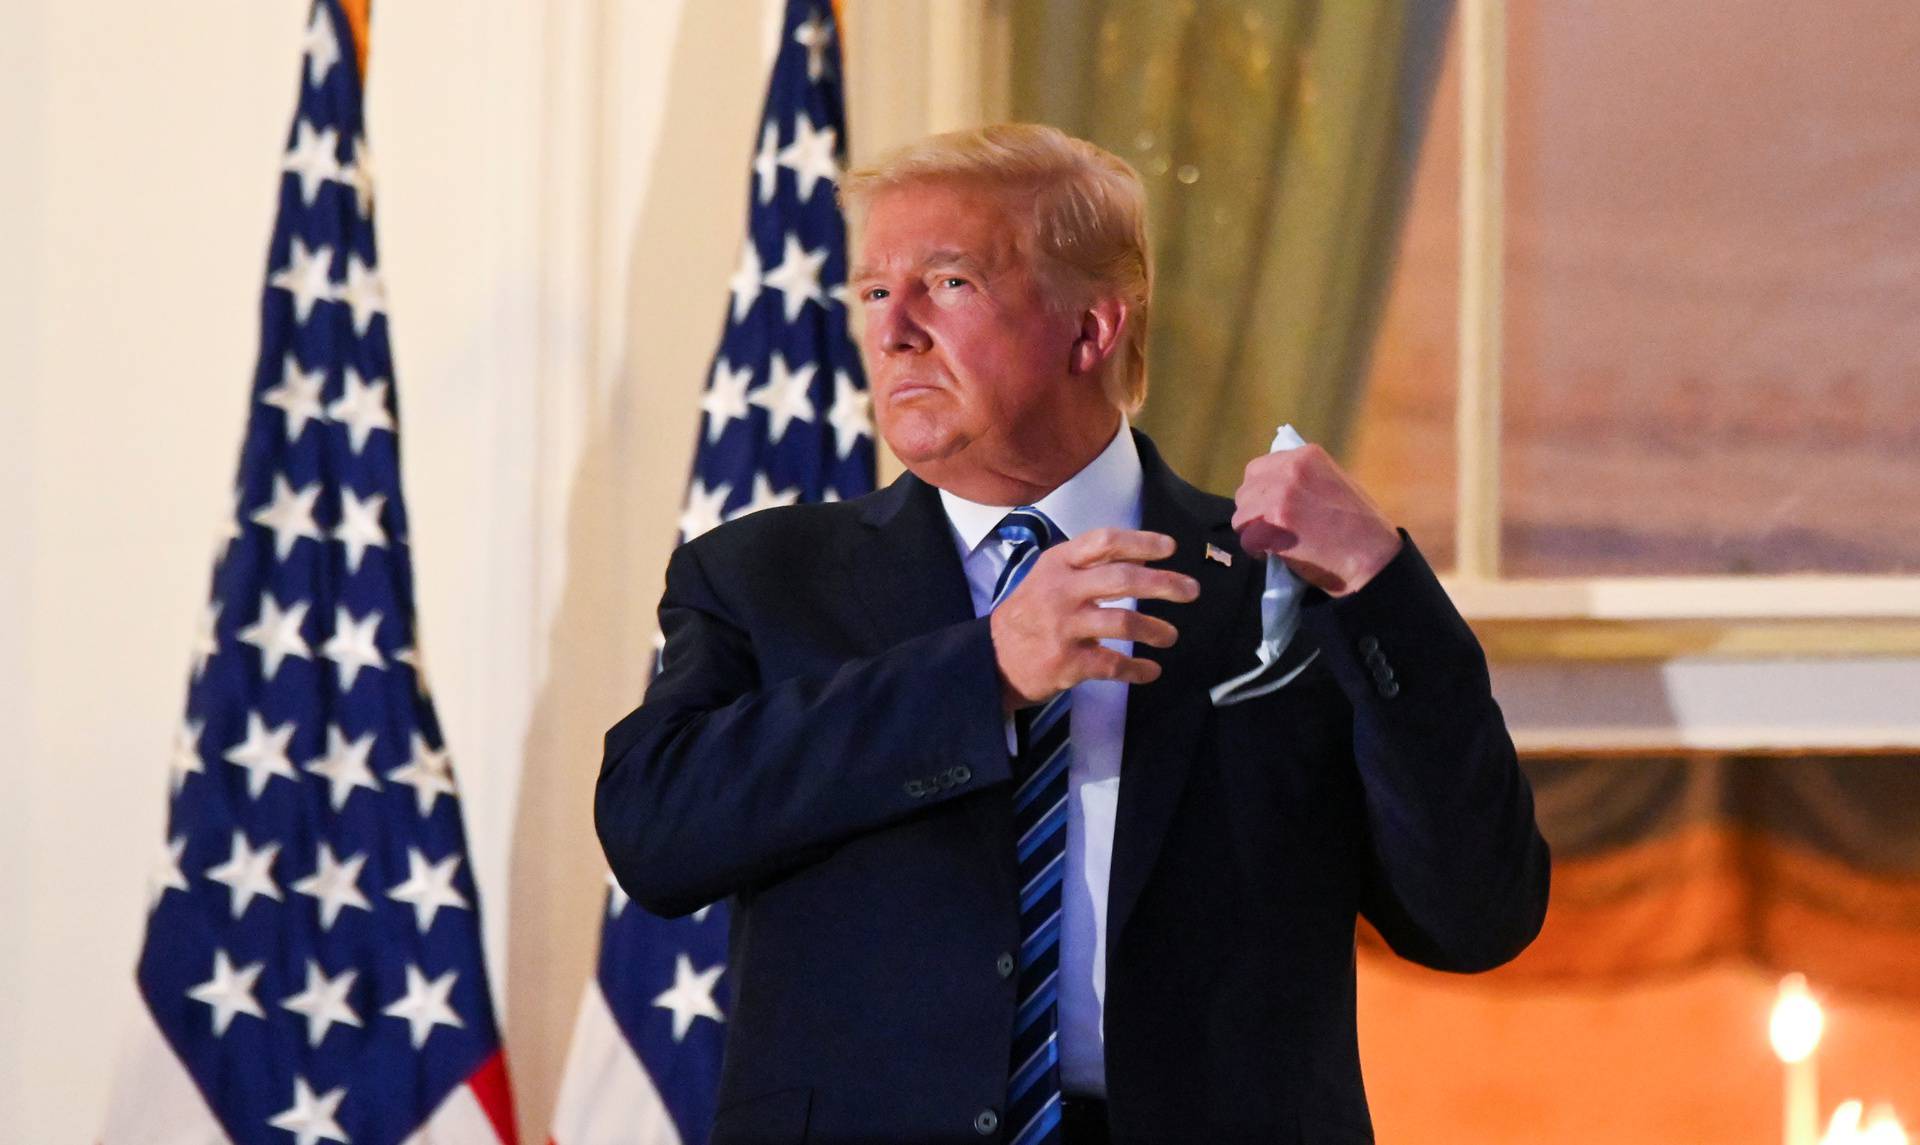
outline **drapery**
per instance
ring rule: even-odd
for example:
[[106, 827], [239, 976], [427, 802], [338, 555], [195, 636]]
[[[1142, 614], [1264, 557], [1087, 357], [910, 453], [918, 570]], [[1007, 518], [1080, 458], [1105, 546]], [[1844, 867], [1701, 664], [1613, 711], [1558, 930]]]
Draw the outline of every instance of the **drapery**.
[[1265, 450], [1275, 425], [1285, 420], [1337, 452], [1346, 439], [1390, 277], [1392, 256], [1452, 8], [1450, 0], [1051, 0], [1011, 4], [1010, 110], [1015, 119], [1047, 122], [1097, 142], [1134, 163], [1147, 183], [1156, 268], [1149, 360], [1150, 395], [1140, 419], [1179, 471], [1204, 487], [1231, 493], [1247, 460]]
[[[1743, 964], [1773, 973], [1803, 972], [1820, 987], [1920, 1002], [1920, 832], [1914, 828], [1914, 808], [1920, 808], [1920, 751], [1858, 752], [1751, 753], [1699, 751], [1621, 755], [1573, 752], [1532, 754], [1522, 762], [1535, 789], [1537, 817], [1554, 854], [1553, 884], [1546, 924], [1532, 948], [1485, 980], [1491, 985], [1599, 988], [1658, 979], [1716, 964]], [[1362, 946], [1375, 954], [1385, 950], [1379, 938], [1363, 927]]]

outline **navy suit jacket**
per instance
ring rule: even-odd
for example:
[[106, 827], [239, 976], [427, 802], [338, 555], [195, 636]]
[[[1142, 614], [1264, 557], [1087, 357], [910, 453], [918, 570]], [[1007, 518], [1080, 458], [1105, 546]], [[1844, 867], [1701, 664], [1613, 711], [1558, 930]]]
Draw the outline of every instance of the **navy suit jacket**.
[[[715, 1144], [998, 1141], [1015, 998], [1004, 955], [1018, 947], [1016, 869], [999, 682], [987, 620], [976, 618], [937, 491], [910, 475], [858, 501], [765, 510], [678, 547], [660, 608], [665, 662], [641, 706], [610, 730], [596, 796], [596, 824], [613, 873], [642, 907], [672, 917], [730, 896], [732, 990]], [[1108, 911], [1104, 1025], [1108, 1096], [1116, 1141], [1150, 1144], [1371, 1141], [1355, 1031], [1354, 925], [1363, 913], [1400, 955], [1436, 969], [1477, 972], [1513, 958], [1537, 933], [1547, 901], [1549, 858], [1478, 644], [1412, 543], [1363, 589], [1337, 600], [1312, 592], [1295, 645], [1321, 655], [1294, 684], [1259, 699], [1215, 709], [1207, 688], [1254, 665], [1264, 562], [1238, 555], [1229, 501], [1191, 488], [1141, 439], [1144, 527], [1176, 538], [1170, 566], [1200, 581], [1196, 603], [1145, 602], [1181, 632], [1171, 650], [1141, 649], [1164, 666], [1160, 680], [1129, 692]], [[1208, 543], [1235, 555], [1229, 567], [1204, 556]]]

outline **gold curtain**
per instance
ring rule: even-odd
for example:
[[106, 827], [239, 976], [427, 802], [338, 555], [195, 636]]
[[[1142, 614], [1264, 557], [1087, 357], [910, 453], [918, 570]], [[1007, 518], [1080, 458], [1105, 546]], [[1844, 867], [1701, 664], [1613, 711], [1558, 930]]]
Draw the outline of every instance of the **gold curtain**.
[[1012, 0], [1010, 104], [1015, 119], [1052, 123], [1122, 155], [1139, 169], [1148, 187], [1156, 269], [1147, 404], [1139, 420], [1182, 473], [1205, 487], [1230, 494], [1247, 459], [1266, 450], [1275, 425], [1285, 420], [1338, 453], [1346, 440], [1389, 277], [1392, 253], [1451, 9], [1446, 0]]

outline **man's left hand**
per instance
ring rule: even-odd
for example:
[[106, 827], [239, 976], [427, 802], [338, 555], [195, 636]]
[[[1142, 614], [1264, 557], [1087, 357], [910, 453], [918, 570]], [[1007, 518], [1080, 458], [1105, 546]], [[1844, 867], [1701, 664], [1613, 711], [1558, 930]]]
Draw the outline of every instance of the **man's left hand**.
[[1361, 588], [1394, 558], [1403, 543], [1396, 529], [1379, 508], [1320, 446], [1311, 444], [1298, 448], [1259, 456], [1246, 466], [1244, 479], [1235, 496], [1236, 511], [1231, 521], [1247, 554], [1279, 556], [1300, 578], [1334, 596], [1344, 596]]

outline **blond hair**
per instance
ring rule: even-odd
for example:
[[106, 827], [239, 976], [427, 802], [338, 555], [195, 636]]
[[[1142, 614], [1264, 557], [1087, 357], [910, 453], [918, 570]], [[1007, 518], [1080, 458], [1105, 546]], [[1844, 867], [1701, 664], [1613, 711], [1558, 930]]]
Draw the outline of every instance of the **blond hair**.
[[1120, 297], [1128, 307], [1123, 344], [1101, 380], [1114, 404], [1131, 414], [1144, 402], [1147, 386], [1147, 338], [1152, 269], [1147, 236], [1145, 189], [1137, 172], [1117, 155], [1047, 125], [1000, 124], [930, 136], [894, 151], [876, 163], [848, 173], [840, 188], [841, 203], [850, 211], [863, 211], [879, 193], [913, 184], [970, 180], [1007, 191], [1032, 193], [1031, 246], [1041, 257], [1035, 271], [1057, 281], [1064, 270], [1077, 290]]

